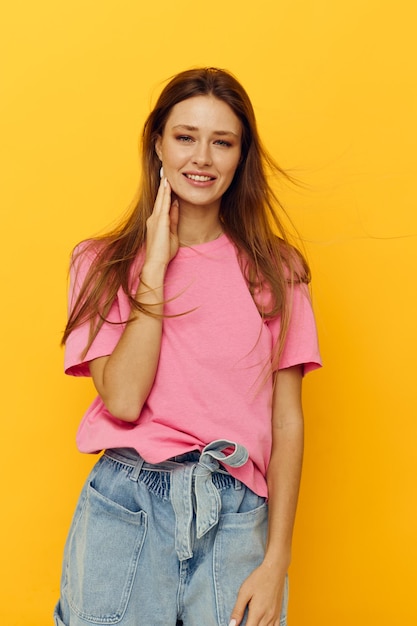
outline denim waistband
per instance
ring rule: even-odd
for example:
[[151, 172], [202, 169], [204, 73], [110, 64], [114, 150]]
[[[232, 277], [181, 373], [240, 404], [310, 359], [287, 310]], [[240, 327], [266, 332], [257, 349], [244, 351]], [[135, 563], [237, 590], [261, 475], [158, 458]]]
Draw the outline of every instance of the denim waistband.
[[[119, 460], [133, 467], [130, 479], [137, 481], [142, 470], [155, 471], [171, 471], [171, 483], [170, 498], [176, 518], [175, 539], [175, 546], [178, 557], [181, 561], [191, 558], [193, 554], [192, 549], [191, 533], [194, 511], [197, 538], [201, 538], [218, 523], [221, 506], [221, 496], [212, 481], [212, 473], [217, 472], [228, 472], [220, 466], [241, 467], [248, 459], [248, 452], [245, 447], [235, 442], [227, 440], [215, 440], [205, 446], [200, 455], [196, 452], [193, 460], [194, 453], [179, 456], [157, 464], [147, 463], [134, 449], [124, 448], [106, 450], [105, 455], [116, 460]], [[227, 449], [232, 449], [232, 453], [224, 453]]]

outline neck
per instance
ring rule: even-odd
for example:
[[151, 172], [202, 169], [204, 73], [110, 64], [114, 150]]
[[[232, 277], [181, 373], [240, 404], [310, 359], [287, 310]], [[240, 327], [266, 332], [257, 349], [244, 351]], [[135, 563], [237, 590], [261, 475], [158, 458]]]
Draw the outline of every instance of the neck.
[[179, 239], [180, 246], [189, 246], [201, 244], [216, 240], [223, 234], [223, 230], [220, 224], [219, 224], [216, 231], [211, 232], [189, 233], [188, 235], [184, 235], [180, 233]]
[[223, 233], [222, 225], [217, 214], [202, 211], [199, 216], [194, 213], [190, 215], [182, 211], [180, 206], [180, 212], [178, 228], [178, 233], [180, 244], [185, 246], [202, 244], [212, 241], [220, 237]]

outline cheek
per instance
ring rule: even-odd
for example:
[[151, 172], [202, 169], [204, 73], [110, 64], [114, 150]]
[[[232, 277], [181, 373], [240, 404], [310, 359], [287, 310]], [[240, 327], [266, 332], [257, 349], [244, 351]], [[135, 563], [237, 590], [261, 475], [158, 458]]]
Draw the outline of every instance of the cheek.
[[239, 161], [233, 160], [229, 167], [228, 173], [230, 180], [233, 179], [234, 176], [237, 170]]
[[238, 167], [240, 161], [241, 155], [240, 150], [238, 153], [234, 152], [233, 158], [230, 159], [229, 164], [229, 169], [232, 174], [234, 174]]

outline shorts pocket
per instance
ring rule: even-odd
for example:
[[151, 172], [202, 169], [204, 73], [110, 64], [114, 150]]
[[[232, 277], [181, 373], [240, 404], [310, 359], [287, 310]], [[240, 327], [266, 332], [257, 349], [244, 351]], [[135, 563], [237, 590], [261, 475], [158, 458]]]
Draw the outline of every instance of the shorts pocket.
[[144, 511], [132, 511], [100, 494], [90, 481], [83, 508], [71, 532], [68, 544], [65, 592], [72, 611], [87, 622], [98, 624], [116, 624], [122, 619], [127, 606], [135, 576], [138, 562], [146, 533], [147, 517]]
[[[217, 607], [219, 624], [228, 624], [241, 585], [254, 569], [263, 562], [266, 540], [268, 512], [267, 504], [265, 503], [255, 509], [242, 513], [231, 513], [221, 516], [214, 546], [214, 576], [216, 592]], [[242, 624], [246, 623], [246, 616]]]

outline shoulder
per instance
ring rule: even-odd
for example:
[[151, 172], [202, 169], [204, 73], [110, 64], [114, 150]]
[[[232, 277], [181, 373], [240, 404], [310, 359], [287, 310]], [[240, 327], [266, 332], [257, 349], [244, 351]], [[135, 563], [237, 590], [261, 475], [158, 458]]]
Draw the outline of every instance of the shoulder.
[[93, 239], [88, 239], [80, 242], [74, 247], [71, 253], [71, 259], [70, 261], [71, 267], [76, 267], [76, 268], [85, 263], [90, 263], [99, 257], [103, 251], [103, 244], [99, 240]]
[[77, 244], [72, 251], [70, 260], [69, 275], [69, 309], [71, 311], [80, 293], [84, 299], [88, 291], [87, 286], [91, 284], [98, 270], [102, 249], [101, 242], [94, 239], [88, 239]]

